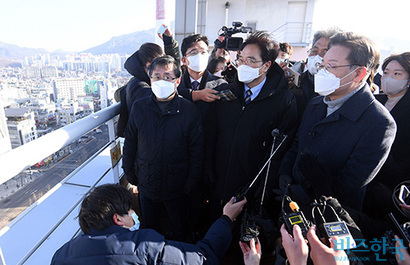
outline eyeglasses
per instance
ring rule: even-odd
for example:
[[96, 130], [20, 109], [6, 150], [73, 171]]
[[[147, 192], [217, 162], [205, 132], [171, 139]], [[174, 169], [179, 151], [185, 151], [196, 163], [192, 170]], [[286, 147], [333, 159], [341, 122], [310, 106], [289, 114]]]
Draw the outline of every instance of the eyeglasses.
[[208, 51], [204, 50], [199, 50], [199, 51], [195, 49], [193, 50], [192, 50], [188, 53], [186, 54], [187, 58], [189, 56], [195, 56], [199, 54], [203, 55], [207, 55], [208, 53]]
[[243, 58], [239, 58], [235, 60], [235, 62], [238, 66], [241, 65], [245, 64], [246, 65], [251, 66], [264, 61], [260, 60], [256, 60], [249, 58], [248, 58], [245, 60], [241, 59]]
[[174, 78], [170, 76], [166, 76], [160, 77], [162, 76], [151, 76], [151, 80], [154, 82], [161, 80], [168, 81], [168, 82], [172, 82], [178, 78]]
[[327, 74], [331, 73], [333, 69], [344, 67], [347, 67], [358, 66], [357, 64], [343, 65], [337, 66], [333, 66], [329, 64], [325, 64], [327, 65], [320, 64], [319, 66], [318, 64], [318, 70], [320, 70], [324, 69], [325, 73], [327, 73]]
[[328, 50], [322, 50], [319, 54], [319, 50], [315, 48], [311, 48], [313, 49], [309, 49], [307, 52], [309, 57], [310, 56], [314, 56], [318, 55], [323, 58], [325, 55], [327, 51]]

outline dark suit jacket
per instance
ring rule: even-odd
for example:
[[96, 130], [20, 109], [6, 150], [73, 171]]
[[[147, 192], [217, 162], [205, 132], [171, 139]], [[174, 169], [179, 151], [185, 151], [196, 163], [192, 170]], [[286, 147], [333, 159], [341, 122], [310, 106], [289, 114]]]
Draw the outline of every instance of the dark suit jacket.
[[[218, 90], [217, 87], [228, 82], [212, 74], [206, 70], [201, 80], [198, 90], [201, 90], [205, 88], [209, 88]], [[188, 71], [185, 71], [182, 76], [181, 81], [178, 87], [178, 94], [182, 96], [192, 102], [192, 86], [190, 78]], [[203, 118], [208, 111], [210, 103], [202, 101], [197, 101], [193, 103], [195, 103], [199, 109]]]

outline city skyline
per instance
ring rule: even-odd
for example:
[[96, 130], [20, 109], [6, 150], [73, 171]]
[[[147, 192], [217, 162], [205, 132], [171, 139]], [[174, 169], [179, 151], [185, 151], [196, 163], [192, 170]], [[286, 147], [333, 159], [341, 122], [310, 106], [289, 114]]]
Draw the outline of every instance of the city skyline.
[[30, 1], [26, 0], [2, 2], [0, 10], [0, 31], [0, 42], [7, 43], [29, 48], [42, 48], [49, 51], [62, 50], [72, 52], [78, 52], [101, 44], [116, 36], [156, 27], [155, 26], [155, 1], [131, 0], [120, 0], [116, 1], [104, 0], [97, 1], [93, 0], [54, 1], [46, 0]]

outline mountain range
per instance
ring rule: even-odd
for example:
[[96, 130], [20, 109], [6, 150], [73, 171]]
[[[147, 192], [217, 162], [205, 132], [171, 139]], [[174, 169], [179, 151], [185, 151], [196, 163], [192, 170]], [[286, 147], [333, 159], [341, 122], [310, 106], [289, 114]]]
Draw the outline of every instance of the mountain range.
[[[132, 54], [138, 49], [140, 45], [146, 42], [155, 42], [155, 29], [148, 29], [150, 30], [145, 30], [113, 37], [108, 41], [100, 45], [85, 50], [77, 53], [90, 53], [94, 55], [108, 54], [117, 53], [122, 55], [127, 54]], [[0, 42], [0, 67], [9, 66], [20, 66], [22, 60], [26, 57], [33, 56], [37, 54], [50, 54], [50, 56], [62, 56], [66, 54], [71, 54], [73, 53], [60, 50], [50, 52], [44, 49], [40, 49], [20, 47], [16, 45]]]

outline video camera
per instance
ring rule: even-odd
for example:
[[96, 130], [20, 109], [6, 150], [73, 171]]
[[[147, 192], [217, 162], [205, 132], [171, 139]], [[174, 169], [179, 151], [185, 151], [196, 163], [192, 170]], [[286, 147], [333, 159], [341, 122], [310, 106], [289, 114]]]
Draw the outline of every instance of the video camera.
[[233, 34], [240, 33], [252, 33], [252, 27], [244, 27], [242, 22], [235, 21], [237, 22], [232, 22], [232, 27], [229, 28], [225, 26], [222, 27], [218, 33], [219, 36], [225, 36], [225, 39], [222, 43], [220, 40], [216, 39], [214, 43], [215, 47], [218, 48], [225, 48], [223, 49], [234, 51], [239, 50], [243, 42], [243, 38], [239, 37], [232, 37]]

